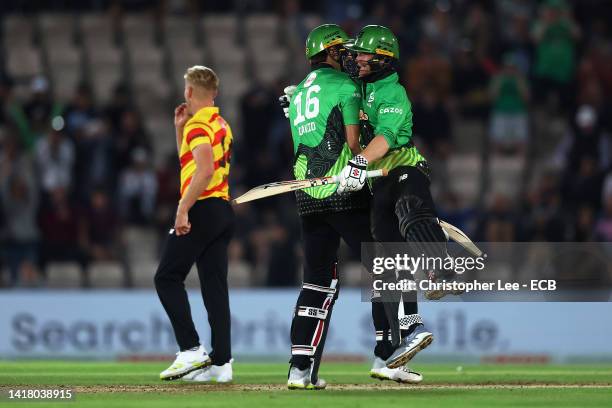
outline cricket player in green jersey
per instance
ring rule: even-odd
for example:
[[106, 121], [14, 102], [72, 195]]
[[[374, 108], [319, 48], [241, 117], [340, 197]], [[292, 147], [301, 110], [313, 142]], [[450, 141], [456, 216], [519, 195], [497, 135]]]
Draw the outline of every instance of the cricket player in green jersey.
[[[334, 303], [338, 296], [339, 278], [336, 268], [339, 244], [341, 237], [356, 255], [360, 256], [362, 242], [373, 242], [370, 230], [369, 209], [371, 194], [367, 189], [347, 194], [337, 194], [337, 183], [296, 191], [297, 207], [301, 222], [304, 250], [304, 274], [302, 288], [296, 305], [291, 327], [291, 356], [288, 384], [289, 389], [324, 389], [327, 383], [318, 377], [318, 370]], [[311, 72], [290, 94], [279, 98], [288, 115], [294, 144], [294, 177], [299, 179], [337, 175], [354, 155], [352, 149], [359, 152], [359, 113], [361, 106], [361, 92], [355, 81], [341, 71], [341, 59], [348, 36], [338, 25], [326, 24], [316, 28], [309, 34], [306, 44], [306, 54], [311, 66]], [[383, 304], [373, 303], [372, 313], [378, 341], [375, 351], [375, 364], [370, 374], [378, 378], [413, 383], [421, 382], [422, 376], [405, 368], [390, 369], [385, 366], [386, 355], [393, 349], [389, 340], [384, 343], [382, 333], [390, 329]]]
[[[411, 105], [404, 88], [399, 82], [395, 66], [399, 58], [399, 46], [395, 36], [387, 27], [368, 25], [361, 30], [355, 40], [345, 45], [354, 57], [345, 59], [344, 68], [351, 76], [360, 80], [362, 89], [363, 127], [361, 134], [361, 143], [366, 149], [350, 160], [340, 174], [339, 193], [360, 191], [364, 187], [366, 169], [388, 168], [389, 175], [372, 182], [371, 220], [373, 237], [379, 242], [409, 242], [411, 252], [416, 256], [424, 255], [447, 258], [446, 245], [447, 237], [439, 224], [430, 190], [429, 169], [425, 159], [414, 145], [412, 139], [412, 116]], [[386, 358], [386, 367], [393, 368], [404, 365], [433, 341], [433, 334], [426, 328], [418, 311], [416, 296], [412, 295], [412, 301], [404, 302], [404, 317], [391, 324], [392, 339], [395, 350]], [[441, 298], [445, 293], [427, 293], [428, 298]], [[397, 308], [397, 302], [383, 302], [386, 308]], [[436, 280], [436, 271], [426, 271], [431, 279]], [[387, 315], [394, 315], [392, 309]]]

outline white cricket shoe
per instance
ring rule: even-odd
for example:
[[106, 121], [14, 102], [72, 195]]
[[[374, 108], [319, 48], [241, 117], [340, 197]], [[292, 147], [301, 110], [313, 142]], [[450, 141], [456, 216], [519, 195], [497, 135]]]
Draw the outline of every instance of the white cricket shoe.
[[301, 370], [296, 367], [291, 367], [289, 374], [288, 383], [288, 388], [292, 390], [297, 389], [301, 389], [316, 390], [325, 389], [327, 385], [326, 381], [320, 378], [318, 379], [316, 384], [310, 383], [311, 367]]
[[288, 389], [306, 389], [310, 382], [310, 370], [309, 368], [302, 370], [296, 367], [291, 367], [290, 369], [288, 381]]
[[392, 369], [386, 367], [385, 361], [376, 356], [373, 365], [370, 371], [370, 377], [382, 380], [389, 380], [399, 382], [399, 383], [416, 384], [420, 383], [423, 379], [423, 375], [412, 371], [407, 366], [403, 366]]
[[205, 349], [201, 344], [198, 348], [188, 350], [176, 353], [177, 357], [170, 367], [160, 373], [160, 379], [165, 380], [174, 380], [182, 377], [193, 371], [209, 366], [212, 362]]
[[190, 382], [211, 383], [230, 383], [233, 379], [233, 371], [232, 367], [233, 359], [229, 360], [231, 361], [220, 366], [215, 365], [211, 365], [203, 369], [197, 370], [190, 373], [183, 377], [183, 380]]

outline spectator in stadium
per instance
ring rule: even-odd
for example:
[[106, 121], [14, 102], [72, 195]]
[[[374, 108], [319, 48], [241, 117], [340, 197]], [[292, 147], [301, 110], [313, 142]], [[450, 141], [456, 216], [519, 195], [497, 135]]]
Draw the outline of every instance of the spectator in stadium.
[[519, 70], [523, 73], [527, 73], [531, 72], [533, 52], [533, 44], [531, 39], [530, 22], [528, 16], [519, 13], [511, 19], [502, 24], [502, 28], [507, 26], [506, 36], [498, 46], [508, 54], [512, 55]]
[[122, 238], [122, 226], [118, 217], [114, 210], [110, 198], [105, 190], [101, 188], [97, 188], [92, 192], [89, 204], [85, 210], [83, 219], [84, 239], [84, 245], [89, 261], [118, 261], [121, 266], [124, 277], [124, 287], [132, 287], [132, 279], [128, 261]]
[[604, 96], [609, 99], [612, 94], [612, 50], [606, 42], [597, 43], [592, 40], [584, 55], [581, 61], [578, 70], [578, 82], [582, 88], [584, 83], [593, 81], [597, 82]]
[[431, 47], [446, 56], [451, 55], [458, 38], [457, 28], [453, 21], [451, 13], [451, 2], [447, 1], [438, 1], [428, 16], [422, 19], [422, 31], [427, 39], [431, 42]]
[[111, 130], [116, 133], [121, 130], [122, 117], [124, 116], [125, 112], [133, 110], [130, 100], [129, 88], [124, 83], [119, 83], [115, 87], [110, 101], [104, 110], [104, 113], [110, 122]]
[[120, 130], [115, 134], [114, 141], [114, 148], [115, 154], [114, 163], [116, 172], [121, 172], [124, 168], [132, 163], [133, 152], [137, 149], [144, 149], [147, 153], [152, 153], [152, 146], [150, 138], [144, 127], [141, 116], [136, 110], [130, 109], [124, 111], [121, 117]]
[[150, 160], [147, 151], [143, 148], [138, 148], [132, 151], [131, 165], [122, 172], [119, 179], [118, 194], [120, 214], [125, 222], [129, 224], [143, 225], [147, 225], [153, 220], [158, 186], [156, 176], [149, 163]]
[[180, 197], [179, 185], [176, 181], [180, 179], [179, 164], [177, 154], [173, 152], [167, 156], [165, 161], [157, 171], [156, 176], [158, 188], [155, 210], [155, 222], [160, 244], [168, 233], [168, 225], [172, 224], [175, 214], [176, 204]]
[[438, 201], [439, 205], [437, 208], [439, 214], [439, 218], [459, 228], [470, 235], [470, 231], [474, 228], [473, 223], [476, 213], [475, 209], [469, 205], [467, 205], [459, 194], [454, 191], [450, 190], [443, 193]]
[[[286, 0], [281, 3], [280, 15], [279, 15], [282, 26], [281, 33], [283, 41], [289, 49], [291, 61], [301, 57], [303, 52], [302, 47], [309, 30], [307, 22], [305, 20], [305, 16], [301, 11], [301, 5], [299, 0]], [[292, 77], [301, 77], [305, 70], [298, 64], [290, 64]]]
[[612, 242], [612, 194], [608, 193], [604, 198], [602, 214], [599, 216], [595, 226], [595, 234], [598, 240], [606, 242]]
[[443, 99], [447, 97], [450, 90], [452, 78], [451, 73], [451, 68], [448, 59], [439, 54], [439, 50], [435, 48], [431, 40], [424, 38], [419, 42], [419, 53], [409, 61], [405, 68], [403, 85], [405, 86], [411, 98], [420, 98], [425, 89], [436, 93], [438, 98]]
[[463, 40], [460, 47], [455, 56], [454, 60], [452, 78], [453, 82], [452, 89], [452, 98], [455, 109], [464, 119], [484, 121], [489, 117], [489, 97], [488, 92], [489, 74], [485, 69], [483, 63], [474, 52], [473, 47], [469, 40]]
[[15, 173], [8, 177], [3, 178], [0, 185], [0, 197], [6, 222], [6, 231], [5, 242], [3, 246], [10, 273], [10, 286], [16, 286], [37, 284], [38, 278], [37, 265], [39, 232], [36, 220], [36, 216], [38, 204], [38, 194], [36, 185], [31, 173]]
[[[256, 212], [250, 203], [246, 203], [241, 205], [235, 206], [235, 232], [233, 240], [239, 241], [242, 249], [240, 253], [249, 264], [254, 273], [258, 273], [258, 275], [266, 275], [261, 269], [256, 269], [254, 245], [253, 243], [255, 232], [259, 226], [259, 223]], [[260, 281], [264, 281], [263, 277]]]
[[[38, 178], [45, 196], [59, 188], [69, 191], [72, 187], [73, 175], [73, 168], [75, 160], [75, 150], [73, 142], [66, 136], [63, 130], [59, 129], [50, 129], [47, 134], [38, 140], [35, 151], [35, 155]], [[45, 202], [47, 197], [42, 197]]]
[[579, 158], [577, 171], [568, 170], [564, 178], [563, 191], [564, 206], [568, 211], [575, 212], [581, 205], [591, 205], [597, 212], [601, 207], [601, 196], [604, 174], [599, 168], [597, 158], [589, 155]]
[[524, 207], [517, 220], [517, 239], [520, 241], [546, 241], [558, 242], [566, 240], [566, 230], [571, 226], [563, 217], [561, 205], [561, 200], [556, 174], [549, 173], [544, 175], [537, 186], [533, 190], [528, 193], [523, 202]]
[[492, 107], [490, 133], [495, 150], [501, 153], [514, 153], [523, 154], [526, 149], [528, 134], [528, 116], [527, 112], [529, 96], [528, 84], [523, 74], [519, 70], [516, 61], [511, 53], [504, 56], [503, 66], [500, 72], [493, 77], [490, 84], [490, 92]]
[[241, 162], [246, 168], [245, 182], [249, 188], [274, 180], [275, 173], [274, 168], [274, 158], [269, 156], [267, 149], [269, 133], [274, 120], [278, 114], [275, 101], [276, 97], [272, 89], [260, 83], [255, 83], [240, 100], [243, 127], [248, 130], [248, 135], [244, 139], [241, 148], [237, 152], [237, 161]]
[[510, 198], [500, 193], [496, 193], [491, 198], [490, 204], [481, 218], [481, 222], [478, 229], [477, 238], [485, 242], [513, 242], [516, 236], [515, 215], [512, 210]]
[[61, 104], [54, 101], [50, 92], [48, 80], [42, 76], [38, 76], [33, 79], [31, 83], [31, 97], [24, 105], [22, 111], [16, 109], [14, 113], [14, 118], [20, 131], [22, 141], [27, 150], [31, 150], [35, 145], [38, 139], [46, 134], [53, 118], [62, 114], [63, 108]]
[[421, 142], [418, 147], [424, 147], [425, 154], [430, 160], [434, 182], [440, 185], [441, 191], [447, 191], [449, 187], [448, 160], [450, 155], [452, 144], [452, 136], [451, 119], [450, 114], [444, 103], [440, 99], [437, 93], [426, 87], [418, 98], [413, 98], [413, 117], [416, 118], [414, 122], [413, 131], [415, 135]]
[[97, 118], [98, 114], [93, 104], [92, 92], [89, 86], [85, 84], [79, 84], [72, 101], [67, 107], [63, 116], [65, 119], [65, 127], [68, 134], [74, 137], [75, 134], [80, 131], [91, 121]]
[[79, 266], [81, 274], [81, 287], [90, 287], [87, 268], [89, 261], [85, 248], [85, 230], [81, 213], [70, 201], [66, 190], [62, 186], [57, 186], [50, 191], [50, 204], [42, 210], [40, 217], [40, 227], [42, 234], [42, 238], [39, 262], [43, 276], [47, 278], [47, 267], [52, 262], [74, 262]]
[[595, 215], [592, 207], [584, 205], [580, 207], [575, 218], [572, 228], [567, 239], [568, 241], [575, 242], [588, 242], [595, 241], [602, 238], [596, 234], [595, 227]]
[[571, 109], [574, 101], [574, 80], [576, 65], [576, 43], [580, 36], [580, 29], [571, 16], [569, 8], [565, 0], [546, 0], [541, 8], [540, 16], [534, 25], [532, 34], [536, 49], [534, 66], [535, 82], [535, 94], [540, 102], [547, 102], [551, 95], [557, 99], [557, 106], [565, 110]]
[[269, 251], [268, 249], [267, 265], [268, 269], [266, 285], [270, 287], [289, 287], [295, 285], [298, 272], [298, 260], [296, 254], [296, 248], [295, 237], [291, 237], [290, 232], [280, 221], [278, 217], [273, 212], [266, 215], [268, 225], [266, 226]]
[[89, 201], [89, 197], [97, 186], [103, 186], [113, 192], [117, 183], [117, 175], [113, 165], [113, 145], [108, 123], [101, 119], [95, 119], [87, 122], [78, 132], [75, 139], [76, 151], [76, 158], [74, 175], [75, 181], [75, 192], [80, 202], [85, 203]]
[[13, 82], [9, 77], [0, 73], [0, 127], [7, 125], [7, 123], [11, 121], [11, 115], [10, 113], [11, 107], [14, 103], [12, 96], [12, 92]]
[[497, 40], [496, 35], [496, 30], [494, 26], [494, 19], [487, 12], [481, 3], [472, 3], [469, 7], [466, 17], [461, 28], [461, 37], [470, 41], [477, 55], [488, 55], [493, 42]]
[[1, 181], [15, 174], [31, 173], [33, 169], [33, 164], [30, 156], [25, 153], [19, 137], [15, 135], [18, 133], [11, 127], [7, 128], [0, 147], [0, 181]]
[[580, 162], [583, 157], [591, 157], [596, 158], [599, 168], [605, 169], [606, 165], [600, 166], [610, 159], [606, 156], [610, 155], [608, 149], [609, 139], [603, 135], [601, 124], [597, 110], [592, 105], [581, 105], [576, 112], [575, 118], [570, 127], [571, 146], [568, 153], [568, 157], [569, 171], [576, 171]]

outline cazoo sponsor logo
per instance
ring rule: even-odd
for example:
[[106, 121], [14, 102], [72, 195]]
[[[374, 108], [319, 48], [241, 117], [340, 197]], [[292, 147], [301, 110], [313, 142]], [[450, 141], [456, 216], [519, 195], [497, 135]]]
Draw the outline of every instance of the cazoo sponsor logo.
[[403, 114], [403, 110], [402, 108], [390, 107], [386, 108], [380, 108], [379, 113], [380, 114], [390, 113]]

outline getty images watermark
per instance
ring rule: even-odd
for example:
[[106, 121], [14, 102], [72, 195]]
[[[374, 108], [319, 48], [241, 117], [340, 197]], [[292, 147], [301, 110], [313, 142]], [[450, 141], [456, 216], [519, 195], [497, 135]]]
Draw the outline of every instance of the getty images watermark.
[[[406, 292], [419, 290], [424, 291], [440, 290], [469, 292], [476, 290], [490, 290], [494, 289], [488, 282], [468, 282], [442, 279], [442, 277], [450, 277], [455, 274], [460, 276], [469, 271], [481, 271], [485, 269], [486, 254], [479, 257], [453, 257], [427, 256], [423, 253], [416, 257], [398, 253], [392, 256], [384, 256], [374, 257], [372, 261], [372, 272], [374, 276], [372, 283], [372, 289], [376, 291], [399, 291]], [[433, 271], [440, 278], [439, 280], [427, 279], [415, 280], [414, 275], [419, 271]], [[376, 277], [391, 273], [396, 279], [391, 280], [387, 277]], [[413, 279], [402, 278], [406, 273], [413, 275]]]
[[362, 301], [397, 301], [397, 296], [400, 292], [403, 299], [427, 296], [429, 291], [445, 291], [454, 296], [445, 296], [443, 301], [493, 302], [522, 301], [564, 301], [573, 302], [596, 301], [612, 301], [612, 243], [540, 242], [476, 242], [482, 256], [475, 256], [452, 242], [442, 245], [438, 243], [396, 243], [362, 243]]
[[425, 256], [425, 253], [417, 257], [412, 257], [405, 253], [403, 254], [398, 253], [393, 256], [381, 257], [374, 257], [373, 262], [372, 271], [375, 275], [379, 275], [383, 273], [387, 270], [404, 270], [413, 274], [420, 270], [442, 270], [462, 274], [467, 271], [474, 270], [482, 271], [485, 267], [485, 262], [487, 255], [485, 254], [479, 257], [447, 257]]

